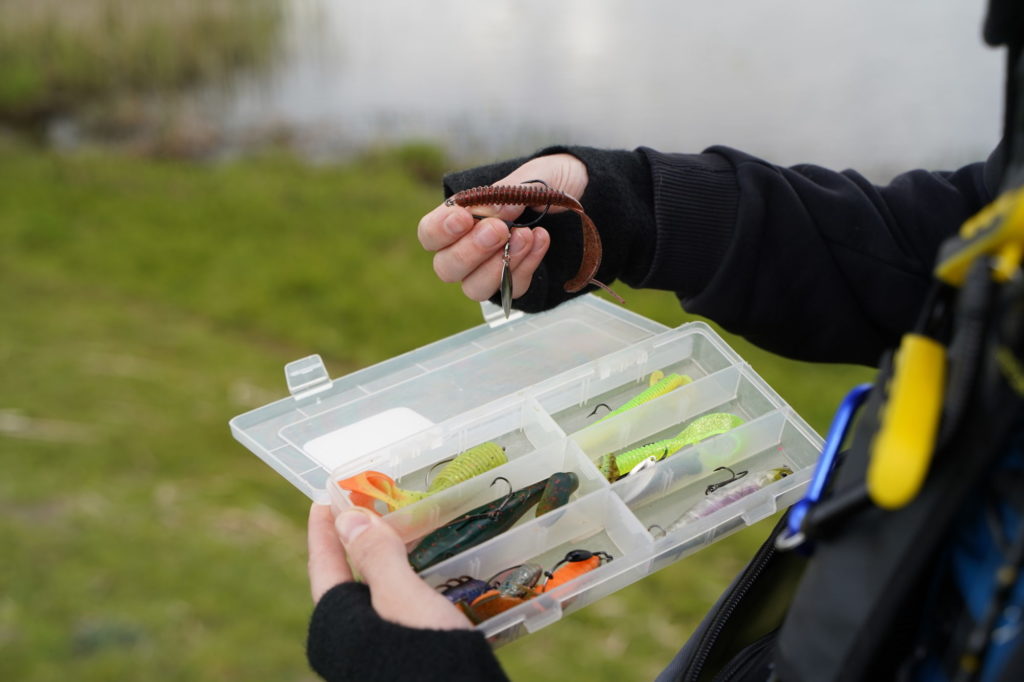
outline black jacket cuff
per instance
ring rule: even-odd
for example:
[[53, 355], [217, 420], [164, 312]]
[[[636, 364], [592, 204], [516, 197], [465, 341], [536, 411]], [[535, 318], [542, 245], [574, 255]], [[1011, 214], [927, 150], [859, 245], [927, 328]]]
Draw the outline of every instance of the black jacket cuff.
[[308, 660], [313, 669], [327, 681], [359, 680], [363, 682], [381, 682], [395, 680], [416, 680], [427, 682], [508, 681], [485, 638], [477, 630], [436, 630], [409, 628], [381, 619], [372, 606], [368, 587], [362, 583], [348, 582], [336, 586], [324, 594], [316, 606], [310, 624], [307, 646]]

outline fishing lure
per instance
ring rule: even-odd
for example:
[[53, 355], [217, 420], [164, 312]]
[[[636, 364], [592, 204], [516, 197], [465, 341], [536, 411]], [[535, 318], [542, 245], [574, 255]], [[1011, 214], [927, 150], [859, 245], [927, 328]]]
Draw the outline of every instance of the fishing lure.
[[546, 513], [551, 511], [568, 503], [570, 496], [579, 488], [579, 478], [574, 472], [558, 472], [549, 477], [548, 482], [536, 508], [535, 516], [539, 517]]
[[495, 537], [509, 528], [540, 500], [550, 479], [545, 479], [493, 501], [475, 508], [428, 534], [408, 555], [410, 564], [418, 572]]
[[385, 504], [391, 512], [423, 499], [435, 493], [455, 485], [508, 462], [503, 448], [496, 443], [486, 442], [462, 452], [444, 467], [425, 492], [405, 489], [398, 486], [394, 479], [384, 473], [370, 470], [339, 481], [338, 486], [349, 492], [349, 499], [352, 504], [376, 511], [375, 501], [379, 500]]
[[[652, 457], [659, 461], [690, 445], [697, 443], [710, 437], [724, 433], [743, 424], [744, 419], [729, 413], [711, 413], [693, 421], [674, 437], [643, 445], [617, 455], [609, 454], [601, 456], [597, 462], [597, 467], [605, 477], [612, 482], [630, 473], [636, 466]], [[692, 473], [698, 473], [701, 465], [699, 459], [694, 458], [696, 469]]]
[[462, 602], [468, 604], [474, 600], [490, 588], [487, 582], [464, 575], [457, 578], [450, 579], [436, 588], [440, 593], [454, 603]]
[[571, 551], [553, 567], [552, 571], [547, 574], [548, 578], [537, 592], [543, 593], [554, 589], [613, 560], [611, 555], [603, 551], [592, 552], [578, 549]]
[[428, 486], [427, 493], [435, 493], [455, 485], [508, 462], [504, 448], [493, 442], [486, 442], [462, 452], [444, 467]]
[[692, 378], [687, 375], [673, 373], [666, 375], [661, 370], [651, 373], [649, 380], [649, 387], [635, 396], [617, 409], [611, 411], [599, 419], [595, 424], [627, 411], [682, 386], [692, 382]]
[[[602, 243], [598, 232], [593, 222], [576, 199], [565, 193], [550, 187], [541, 180], [519, 185], [495, 185], [470, 188], [454, 194], [445, 201], [446, 206], [457, 205], [466, 208], [491, 205], [543, 206], [564, 208], [575, 212], [580, 217], [582, 234], [582, 256], [578, 272], [562, 286], [567, 293], [580, 292], [587, 284], [593, 284], [607, 291], [622, 303], [622, 299], [606, 285], [594, 279], [602, 259]], [[511, 299], [511, 284], [509, 270], [509, 240], [506, 244], [502, 277], [502, 300], [508, 317], [508, 307], [504, 305]], [[527, 227], [533, 224], [522, 224], [510, 223], [508, 228]], [[508, 298], [506, 298], [506, 285], [508, 289]], [[483, 216], [473, 216], [478, 219]]]
[[391, 512], [428, 497], [431, 493], [404, 489], [398, 486], [392, 478], [381, 472], [370, 470], [336, 482], [338, 486], [349, 492], [349, 500], [353, 505], [362, 507], [376, 512], [375, 501], [382, 501]]
[[537, 564], [527, 563], [504, 570], [487, 582], [492, 588], [476, 598], [463, 610], [474, 623], [479, 623], [520, 604], [538, 594], [534, 588], [544, 573], [543, 567]]
[[784, 466], [770, 469], [749, 475], [738, 475], [733, 473], [731, 479], [722, 483], [720, 487], [716, 489], [710, 485], [706, 496], [670, 525], [664, 533], [668, 534], [688, 524], [705, 517], [793, 473], [792, 469]]

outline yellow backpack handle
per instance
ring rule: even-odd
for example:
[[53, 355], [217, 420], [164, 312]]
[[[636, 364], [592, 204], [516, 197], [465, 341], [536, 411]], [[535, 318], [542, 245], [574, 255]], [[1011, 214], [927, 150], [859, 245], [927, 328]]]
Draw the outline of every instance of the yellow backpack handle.
[[894, 370], [889, 389], [889, 396], [880, 416], [880, 427], [871, 447], [871, 457], [867, 473], [868, 495], [877, 506], [887, 509], [897, 509], [907, 504], [917, 495], [928, 471], [935, 447], [943, 405], [946, 370], [946, 348], [931, 337], [911, 333], [904, 336], [894, 360]]

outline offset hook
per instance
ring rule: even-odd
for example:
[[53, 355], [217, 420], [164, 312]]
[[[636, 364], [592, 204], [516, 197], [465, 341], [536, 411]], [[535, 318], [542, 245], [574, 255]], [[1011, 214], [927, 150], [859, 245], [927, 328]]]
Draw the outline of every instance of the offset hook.
[[491, 482], [491, 487], [500, 480], [505, 482], [509, 487], [509, 491], [503, 500], [496, 508], [488, 512], [454, 519], [441, 527], [457, 524], [456, 523], [460, 524], [477, 519], [492, 519], [502, 512], [512, 498], [514, 492], [512, 485], [508, 479], [504, 477], [497, 477]]
[[497, 477], [491, 482], [491, 487], [500, 480], [505, 482], [509, 487], [509, 491], [502, 502], [493, 511], [488, 513], [486, 516], [493, 517], [503, 511], [512, 497], [514, 490], [512, 485], [508, 479], [504, 477]]
[[440, 461], [431, 466], [428, 470], [425, 480], [425, 485], [429, 488], [431, 484], [431, 477], [435, 469], [439, 466], [450, 462], [454, 460], [454, 458], [449, 458]]
[[611, 407], [605, 403], [598, 403], [594, 408], [591, 413], [587, 414], [587, 418], [596, 415], [597, 411], [599, 407], [603, 407], [608, 410], [613, 411]]

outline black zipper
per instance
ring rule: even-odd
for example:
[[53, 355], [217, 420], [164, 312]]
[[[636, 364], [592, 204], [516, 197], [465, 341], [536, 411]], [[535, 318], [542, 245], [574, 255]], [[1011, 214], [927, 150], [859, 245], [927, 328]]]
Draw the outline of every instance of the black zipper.
[[737, 679], [737, 675], [749, 676], [761, 661], [765, 651], [774, 645], [778, 631], [775, 630], [764, 635], [743, 649], [719, 672], [715, 676], [713, 682], [728, 682]]
[[710, 653], [730, 618], [750, 588], [756, 581], [776, 552], [774, 539], [785, 525], [780, 523], [748, 565], [726, 600], [717, 611], [701, 639], [696, 649], [690, 665], [682, 677], [683, 682], [696, 682], [700, 675]]

